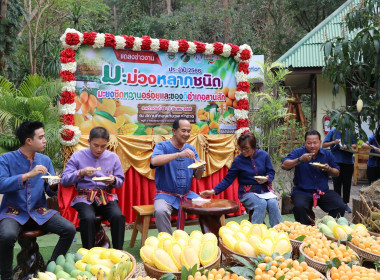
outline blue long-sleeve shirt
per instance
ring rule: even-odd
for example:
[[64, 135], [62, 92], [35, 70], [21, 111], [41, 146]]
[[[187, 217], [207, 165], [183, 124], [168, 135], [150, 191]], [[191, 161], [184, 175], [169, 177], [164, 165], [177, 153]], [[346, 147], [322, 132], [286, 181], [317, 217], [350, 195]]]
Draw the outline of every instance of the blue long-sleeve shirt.
[[[185, 195], [187, 199], [192, 199], [200, 196], [195, 193], [190, 191], [193, 177], [196, 171], [187, 167], [193, 163], [194, 163], [194, 160], [186, 157], [180, 157], [164, 165], [155, 167], [151, 165], [151, 167], [156, 169], [155, 174], [155, 182], [157, 190], [167, 192], [172, 194]], [[158, 143], [153, 150], [152, 158], [160, 155], [177, 153], [188, 148], [194, 152], [196, 160], [200, 160], [196, 150], [192, 145], [185, 143], [184, 147], [180, 150], [173, 146], [169, 140]], [[162, 193], [157, 193], [154, 199], [163, 199], [175, 208], [178, 209], [180, 204], [180, 197]]]
[[[380, 157], [370, 156], [367, 162], [367, 166], [372, 167], [380, 167]], [[373, 135], [368, 138], [369, 145], [370, 144], [376, 147], [379, 147], [378, 143], [376, 141], [374, 136]], [[377, 152], [373, 149], [371, 149], [370, 153], [375, 153]]]
[[[340, 163], [350, 164], [354, 164], [353, 157], [353, 153], [346, 151], [340, 149], [340, 144], [336, 145], [335, 144], [330, 146], [330, 150], [334, 156], [335, 162]], [[336, 130], [336, 128], [334, 128], [329, 131], [324, 140], [323, 143], [333, 141], [337, 139], [341, 139], [341, 140], [341, 145], [347, 145], [348, 148], [351, 148], [351, 145], [356, 143], [352, 133], [351, 134], [351, 143], [348, 143], [348, 135], [349, 131], [346, 131], [345, 135], [345, 139], [342, 140], [341, 137], [342, 137], [342, 133], [341, 132]], [[335, 138], [334, 135], [335, 131], [337, 132], [336, 133]]]
[[268, 181], [271, 182], [274, 180], [275, 175], [275, 171], [273, 167], [268, 153], [262, 150], [257, 150], [253, 158], [257, 172], [256, 175], [250, 157], [245, 157], [241, 154], [236, 157], [233, 162], [226, 176], [219, 184], [214, 187], [215, 194], [219, 194], [230, 186], [236, 178], [238, 178], [239, 188], [238, 193], [239, 199], [245, 192], [244, 186], [252, 185], [251, 190], [257, 189], [261, 189], [263, 185], [258, 183], [253, 176], [268, 176]]
[[[320, 148], [320, 149], [315, 159], [313, 159], [309, 162], [301, 163], [295, 167], [295, 172], [293, 181], [294, 183], [293, 193], [300, 192], [312, 196], [315, 191], [319, 190], [325, 192], [329, 191], [328, 181], [329, 177], [328, 173], [321, 170], [309, 164], [312, 162], [318, 162], [322, 164], [328, 164], [331, 168], [335, 168], [340, 170], [339, 166], [334, 160], [332, 153], [326, 149]], [[308, 152], [305, 146], [292, 150], [282, 161], [283, 162], [286, 160], [292, 160], [296, 159], [300, 157], [304, 154]]]
[[31, 217], [37, 224], [42, 225], [58, 212], [47, 208], [45, 192], [49, 196], [53, 196], [57, 194], [52, 191], [47, 183], [41, 178], [42, 174], [36, 176], [27, 180], [23, 184], [22, 179], [22, 175], [32, 170], [37, 165], [41, 165], [45, 166], [51, 175], [55, 175], [54, 169], [50, 158], [40, 153], [36, 153], [33, 161], [28, 160], [26, 156], [19, 150], [14, 151], [3, 154], [0, 158], [0, 193], [4, 194], [0, 208], [0, 220], [7, 218], [12, 218], [22, 225], [26, 223]]

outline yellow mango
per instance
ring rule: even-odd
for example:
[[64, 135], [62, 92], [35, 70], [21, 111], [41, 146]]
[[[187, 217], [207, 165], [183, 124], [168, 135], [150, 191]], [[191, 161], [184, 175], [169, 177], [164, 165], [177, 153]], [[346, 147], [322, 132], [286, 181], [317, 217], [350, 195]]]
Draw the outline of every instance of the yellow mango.
[[199, 268], [200, 262], [199, 263], [199, 258], [194, 249], [188, 246], [184, 248], [183, 249], [181, 253], [181, 263], [188, 269], [192, 268], [196, 264], [198, 269]]
[[187, 234], [185, 231], [178, 229], [174, 231], [172, 235], [173, 236], [175, 240], [181, 239], [188, 240], [189, 238], [188, 232]]
[[240, 240], [236, 242], [235, 247], [235, 251], [244, 255], [246, 255], [250, 257], [255, 257], [256, 255], [256, 253], [254, 247], [249, 243], [245, 241]]
[[201, 243], [203, 243], [209, 240], [213, 241], [216, 245], [218, 242], [217, 238], [214, 233], [208, 232], [210, 233], [205, 233], [202, 238]]
[[218, 246], [211, 240], [204, 242], [201, 246], [199, 254], [199, 259], [202, 266], [205, 266], [213, 262], [214, 262], [217, 257], [218, 253]]
[[134, 107], [129, 106], [125, 105], [120, 105], [115, 108], [115, 110], [114, 114], [111, 114], [116, 117], [117, 117], [123, 114], [126, 114], [132, 116], [137, 114], [137, 109]]
[[273, 252], [276, 253], [280, 253], [278, 254], [282, 255], [291, 251], [291, 244], [288, 238], [280, 238], [276, 243], [273, 248]]
[[140, 250], [140, 256], [143, 261], [144, 262], [152, 266], [154, 266], [153, 258], [153, 254], [155, 249], [153, 247], [145, 245]]
[[157, 249], [159, 244], [159, 240], [158, 238], [154, 236], [151, 236], [147, 238], [144, 243], [145, 246], [150, 246], [155, 249]]
[[117, 134], [116, 123], [113, 122], [108, 119], [101, 116], [95, 114], [92, 119], [93, 126], [101, 126], [105, 128], [110, 132], [108, 133], [115, 135]]
[[224, 234], [222, 238], [222, 241], [224, 245], [228, 248], [232, 250], [234, 250], [236, 242], [237, 242], [236, 238], [233, 235], [229, 234]]
[[156, 249], [153, 254], [153, 260], [154, 264], [159, 270], [171, 272], [178, 272], [178, 268], [177, 268], [169, 254], [162, 249]]
[[[100, 104], [98, 104], [97, 109], [99, 111], [104, 111], [108, 113], [112, 116], [114, 116], [116, 109], [116, 105], [113, 99], [111, 99], [103, 98]], [[121, 107], [120, 105], [118, 108]]]
[[182, 244], [181, 244], [178, 242], [172, 242], [168, 249], [168, 253], [171, 258], [178, 269], [179, 270], [181, 270], [182, 265], [181, 260], [181, 255], [183, 248]]

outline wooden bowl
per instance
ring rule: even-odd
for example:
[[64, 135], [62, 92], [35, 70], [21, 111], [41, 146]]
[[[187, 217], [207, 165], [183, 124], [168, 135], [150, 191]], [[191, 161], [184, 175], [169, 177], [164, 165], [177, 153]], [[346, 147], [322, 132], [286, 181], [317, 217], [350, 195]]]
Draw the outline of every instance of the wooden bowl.
[[[162, 276], [168, 273], [170, 273], [176, 276], [178, 280], [182, 279], [181, 278], [181, 271], [177, 272], [173, 272], [165, 271], [160, 270], [144, 262], [144, 267], [146, 272], [149, 277], [158, 279]], [[216, 268], [220, 266], [221, 258], [221, 251], [219, 247], [218, 250], [218, 254], [216, 259], [211, 263], [203, 267], [206, 269], [209, 269]]]

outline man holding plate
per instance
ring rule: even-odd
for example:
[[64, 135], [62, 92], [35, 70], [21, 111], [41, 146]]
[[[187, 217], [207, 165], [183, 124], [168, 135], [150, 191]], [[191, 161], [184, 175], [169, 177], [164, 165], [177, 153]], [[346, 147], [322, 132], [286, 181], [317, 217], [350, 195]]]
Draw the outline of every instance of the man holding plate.
[[106, 150], [110, 136], [108, 130], [102, 127], [95, 127], [91, 129], [89, 136], [89, 148], [75, 152], [67, 163], [63, 172], [61, 182], [62, 186], [70, 186], [75, 185], [78, 194], [72, 199], [71, 206], [78, 211], [79, 224], [82, 242], [82, 247], [89, 249], [95, 246], [96, 220], [96, 215], [100, 215], [105, 218], [110, 222], [113, 248], [121, 250], [124, 242], [125, 218], [120, 209], [117, 203], [118, 199], [116, 194], [111, 193], [111, 189], [121, 187], [125, 179], [122, 167], [118, 156], [113, 152]]
[[335, 177], [339, 176], [339, 167], [335, 161], [331, 152], [325, 149], [321, 148], [321, 137], [318, 131], [312, 130], [305, 133], [305, 146], [296, 149], [289, 153], [289, 155], [283, 159], [281, 169], [288, 170], [295, 168], [293, 183], [294, 181], [294, 186], [292, 194], [292, 198], [294, 205], [293, 211], [296, 221], [307, 225], [311, 223], [307, 215], [313, 205], [315, 208], [317, 205], [324, 211], [334, 218], [338, 216], [343, 217], [345, 212], [345, 205], [341, 197], [334, 191], [329, 189], [328, 180], [330, 176]]
[[173, 137], [169, 140], [158, 143], [155, 147], [151, 159], [151, 168], [156, 168], [155, 177], [155, 182], [157, 191], [154, 200], [154, 215], [156, 219], [156, 225], [159, 232], [167, 232], [171, 234], [172, 230], [170, 221], [172, 210], [179, 209], [177, 228], [183, 229], [184, 215], [180, 208], [180, 202], [184, 200], [193, 199], [200, 196], [190, 190], [192, 182], [192, 178], [201, 179], [203, 171], [205, 170], [205, 163], [201, 162], [194, 146], [187, 143], [190, 136], [191, 128], [190, 122], [184, 118], [177, 118], [173, 123]]
[[46, 149], [46, 142], [44, 129], [44, 124], [37, 121], [26, 121], [18, 127], [16, 134], [20, 142], [21, 146], [18, 150], [5, 153], [0, 157], [0, 193], [4, 195], [2, 201], [0, 208], [0, 274], [2, 280], [9, 279], [13, 279], [12, 274], [13, 250], [19, 234], [23, 230], [40, 230], [47, 232], [58, 234], [60, 237], [49, 261], [55, 261], [59, 255], [65, 255], [70, 247], [76, 232], [74, 227], [71, 222], [62, 217], [57, 211], [47, 208], [46, 195], [54, 197], [57, 193], [57, 183], [54, 185], [49, 185], [42, 175], [48, 173], [54, 175], [54, 169], [50, 158], [40, 153]]

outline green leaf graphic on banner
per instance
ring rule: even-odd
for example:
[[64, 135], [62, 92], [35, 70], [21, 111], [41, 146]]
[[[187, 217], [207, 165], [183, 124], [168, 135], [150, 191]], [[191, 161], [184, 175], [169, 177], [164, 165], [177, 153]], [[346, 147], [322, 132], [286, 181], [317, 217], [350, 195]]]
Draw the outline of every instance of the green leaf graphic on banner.
[[103, 111], [97, 111], [93, 114], [96, 114], [105, 118], [113, 122], [113, 123], [117, 123], [116, 122], [113, 116], [107, 112]]

